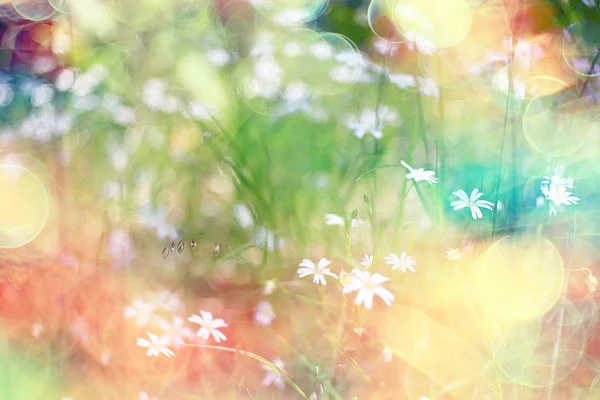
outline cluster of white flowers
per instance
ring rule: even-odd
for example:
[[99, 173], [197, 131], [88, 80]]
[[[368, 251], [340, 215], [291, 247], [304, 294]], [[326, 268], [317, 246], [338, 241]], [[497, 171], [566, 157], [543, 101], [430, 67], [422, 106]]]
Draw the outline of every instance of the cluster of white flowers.
[[398, 126], [401, 122], [396, 112], [387, 106], [381, 105], [374, 109], [364, 109], [357, 115], [349, 115], [346, 119], [346, 125], [353, 133], [356, 138], [361, 139], [368, 134], [378, 140], [383, 138], [383, 130], [386, 125], [393, 126]]
[[545, 176], [541, 183], [541, 191], [545, 198], [549, 203], [549, 215], [553, 216], [557, 214], [557, 210], [564, 206], [577, 205], [580, 199], [572, 194], [574, 193], [567, 189], [574, 189], [574, 180], [569, 177], [562, 177], [564, 172], [563, 167], [560, 166], [555, 169], [554, 175], [550, 176]]
[[170, 224], [167, 219], [167, 214], [165, 209], [160, 207], [152, 207], [149, 203], [138, 210], [138, 220], [143, 226], [156, 232], [157, 237], [161, 240], [169, 238], [170, 239], [176, 239], [178, 235], [176, 230], [173, 225]]

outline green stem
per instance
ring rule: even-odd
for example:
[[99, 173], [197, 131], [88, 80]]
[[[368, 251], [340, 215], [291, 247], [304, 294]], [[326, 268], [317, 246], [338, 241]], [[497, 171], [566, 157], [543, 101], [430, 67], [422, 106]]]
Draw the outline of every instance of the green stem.
[[254, 353], [239, 349], [222, 346], [203, 344], [185, 344], [186, 347], [192, 347], [205, 348], [222, 351], [233, 353], [245, 356], [253, 359], [269, 367], [280, 374], [285, 381], [304, 399], [309, 399], [306, 395], [298, 385], [282, 370], [278, 366], [264, 358]]

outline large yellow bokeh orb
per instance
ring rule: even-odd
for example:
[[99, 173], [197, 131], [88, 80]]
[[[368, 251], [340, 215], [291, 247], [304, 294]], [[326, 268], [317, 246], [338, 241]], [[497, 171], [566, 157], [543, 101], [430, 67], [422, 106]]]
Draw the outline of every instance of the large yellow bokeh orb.
[[15, 248], [23, 246], [35, 239], [43, 229], [49, 217], [49, 201], [47, 189], [39, 177], [25, 167], [17, 164], [3, 163], [0, 167], [0, 248]]
[[403, 33], [411, 33], [417, 37], [430, 41], [438, 48], [450, 47], [458, 44], [463, 41], [471, 29], [473, 13], [472, 8], [466, 0], [387, 0], [387, 6], [395, 24]]
[[562, 257], [554, 245], [548, 239], [514, 235], [499, 240], [490, 247], [482, 258], [475, 284], [474, 296], [486, 317], [501, 320], [524, 320], [537, 318], [546, 313], [558, 300], [563, 290], [565, 279], [565, 272]]

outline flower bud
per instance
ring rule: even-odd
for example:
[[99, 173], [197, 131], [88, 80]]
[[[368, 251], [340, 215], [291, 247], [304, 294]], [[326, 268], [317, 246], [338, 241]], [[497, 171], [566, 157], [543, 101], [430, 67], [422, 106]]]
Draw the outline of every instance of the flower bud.
[[586, 279], [585, 284], [587, 287], [589, 293], [592, 293], [596, 291], [598, 286], [598, 280], [595, 276], [590, 274], [591, 275], [588, 275]]

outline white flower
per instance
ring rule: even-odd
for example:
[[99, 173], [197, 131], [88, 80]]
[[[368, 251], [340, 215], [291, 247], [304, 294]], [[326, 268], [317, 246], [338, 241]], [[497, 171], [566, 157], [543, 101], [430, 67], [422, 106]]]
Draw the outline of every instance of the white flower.
[[386, 345], [383, 350], [384, 363], [390, 363], [392, 360], [392, 354], [393, 356], [391, 349]]
[[[510, 88], [509, 87], [509, 76], [508, 67], [504, 67], [495, 72], [491, 79], [493, 86], [498, 90], [504, 93], [508, 93]], [[524, 81], [513, 77], [513, 89], [515, 98], [522, 100], [526, 97], [528, 88], [527, 87], [527, 83]]]
[[447, 259], [450, 260], [456, 260], [461, 258], [463, 254], [460, 249], [456, 248], [457, 249], [451, 249], [447, 250]]
[[267, 32], [265, 32], [257, 36], [256, 43], [251, 47], [249, 55], [252, 57], [272, 57], [275, 50], [275, 45], [273, 44], [274, 34]]
[[23, 164], [22, 157], [16, 153], [8, 153], [0, 159], [0, 169], [7, 175], [11, 178], [16, 180], [21, 176], [26, 169]]
[[293, 26], [301, 24], [312, 19], [311, 13], [307, 10], [300, 8], [287, 8], [278, 12], [273, 15], [273, 20], [277, 25], [284, 26]]
[[105, 366], [107, 366], [108, 365], [110, 361], [110, 357], [111, 353], [109, 351], [105, 350], [100, 354], [100, 363]]
[[280, 249], [284, 246], [285, 242], [282, 238], [277, 238], [274, 232], [263, 227], [259, 227], [254, 238], [257, 247], [262, 247], [266, 246], [269, 251], [273, 251], [276, 247]]
[[459, 198], [459, 200], [456, 200], [450, 203], [450, 206], [456, 211], [467, 207], [470, 208], [471, 214], [473, 219], [483, 218], [483, 214], [479, 207], [487, 209], [491, 211], [493, 208], [493, 203], [489, 201], [484, 200], [480, 200], [480, 197], [484, 195], [476, 188], [472, 191], [469, 197], [463, 189], [451, 193], [455, 196]]
[[284, 54], [289, 57], [294, 57], [302, 54], [302, 47], [299, 43], [295, 42], [288, 42], [284, 44], [283, 49]]
[[405, 32], [404, 36], [407, 40], [407, 47], [412, 51], [416, 49], [421, 53], [425, 55], [431, 55], [437, 50], [433, 42], [429, 40], [423, 38], [419, 36], [412, 32]]
[[574, 197], [572, 192], [568, 192], [564, 186], [558, 189], [550, 192], [546, 195], [546, 199], [552, 202], [550, 205], [550, 215], [556, 215], [557, 211], [556, 207], [572, 205], [577, 204], [580, 199], [575, 196]]
[[416, 85], [416, 80], [414, 76], [413, 75], [405, 74], [394, 74], [390, 73], [389, 72], [388, 77], [391, 83], [402, 89], [404, 89], [410, 87], [415, 87]]
[[224, 49], [218, 48], [214, 49], [210, 49], [206, 55], [208, 61], [212, 64], [217, 67], [222, 67], [230, 63], [232, 60], [231, 54]]
[[141, 400], [157, 400], [159, 399], [155, 396], [149, 397], [151, 396], [147, 393], [143, 391], [139, 391], [141, 392], [138, 392], [138, 399]]
[[437, 183], [438, 179], [434, 176], [436, 172], [432, 171], [426, 171], [422, 168], [414, 169], [405, 162], [406, 161], [401, 160], [401, 165], [408, 169], [409, 173], [404, 176], [408, 179], [414, 179], [414, 182], [425, 181], [431, 185]]
[[262, 301], [258, 303], [258, 304], [255, 310], [254, 316], [254, 320], [261, 325], [266, 326], [271, 324], [276, 317], [272, 305], [267, 301]]
[[419, 89], [421, 93], [425, 96], [435, 97], [438, 98], [439, 96], [439, 89], [436, 83], [431, 78], [427, 78], [419, 77], [417, 78], [419, 85]]
[[32, 336], [36, 338], [39, 338], [41, 334], [44, 330], [43, 324], [39, 322], [37, 322], [33, 324], [31, 331]]
[[346, 123], [346, 126], [353, 131], [354, 136], [361, 140], [366, 134], [372, 135], [376, 139], [381, 139], [383, 135], [380, 125], [377, 120], [377, 114], [375, 110], [364, 110], [357, 116], [353, 116], [348, 119]]
[[197, 331], [196, 335], [204, 340], [208, 340], [211, 335], [217, 343], [227, 340], [226, 336], [218, 329], [223, 328], [229, 326], [223, 319], [219, 318], [213, 319], [212, 313], [202, 310], [200, 310], [201, 316], [194, 314], [187, 320], [193, 323], [199, 324], [202, 327]]
[[406, 252], [402, 252], [400, 257], [396, 254], [392, 253], [385, 257], [386, 263], [392, 265], [392, 270], [400, 269], [404, 272], [409, 271], [416, 272], [414, 266], [418, 265], [416, 262], [411, 256], [407, 256]]
[[274, 279], [269, 279], [271, 280], [267, 280], [264, 285], [263, 294], [268, 295], [272, 294], [276, 289], [277, 287], [277, 281]]
[[379, 54], [392, 56], [396, 54], [398, 50], [398, 44], [396, 43], [389, 42], [377, 36], [376, 35], [373, 45], [374, 48]]
[[165, 208], [152, 208], [149, 203], [138, 211], [138, 219], [147, 228], [155, 230], [157, 236], [161, 241], [167, 238], [172, 239], [177, 239], [177, 230], [167, 222], [167, 216]]
[[188, 104], [188, 111], [190, 116], [195, 119], [201, 121], [210, 121], [213, 117], [218, 116], [219, 110], [213, 106], [208, 105], [198, 101], [190, 101]]
[[176, 355], [167, 346], [171, 343], [164, 339], [160, 339], [155, 335], [149, 332], [146, 332], [150, 340], [143, 338], [137, 338], [137, 346], [148, 348], [146, 355], [158, 357], [161, 353], [168, 357]]
[[372, 265], [374, 258], [374, 256], [372, 255], [366, 255], [362, 258], [361, 263], [361, 265], [365, 267], [367, 269]]
[[136, 322], [138, 327], [144, 327], [148, 325], [155, 316], [156, 305], [145, 302], [141, 300], [135, 300], [132, 306], [125, 307], [124, 314], [125, 319], [136, 318]]
[[[273, 383], [277, 388], [282, 389], [284, 388], [284, 381], [281, 373], [270, 366], [263, 364], [261, 364], [262, 369], [266, 371], [266, 373], [263, 379], [261, 384], [266, 387], [271, 386]], [[285, 374], [285, 364], [279, 357], [272, 359], [272, 363], [277, 367]]]
[[345, 226], [345, 222], [344, 218], [335, 214], [334, 214], [329, 213], [325, 215], [326, 223], [325, 221], [326, 225], [332, 225]]
[[4, 82], [0, 82], [0, 107], [2, 107], [6, 106], [10, 103], [11, 103], [14, 96], [14, 92], [12, 88], [8, 83]]
[[347, 294], [354, 291], [358, 291], [355, 300], [355, 304], [358, 306], [364, 303], [364, 305], [367, 309], [371, 309], [373, 305], [373, 299], [374, 295], [378, 296], [389, 306], [394, 299], [394, 297], [391, 292], [380, 286], [384, 283], [391, 280], [378, 273], [371, 274], [367, 271], [362, 271], [354, 268], [349, 276], [350, 282], [345, 284], [342, 293]]
[[[326, 221], [326, 225], [346, 226], [345, 225], [345, 220], [344, 218], [340, 216], [335, 214], [330, 213], [325, 216]], [[353, 228], [364, 222], [364, 221], [358, 218], [351, 219], [350, 226]]]
[[245, 229], [253, 226], [254, 220], [252, 213], [248, 207], [242, 204], [236, 204], [233, 208], [233, 215], [236, 220], [241, 228]]
[[165, 101], [165, 96], [167, 89], [167, 83], [160, 79], [153, 78], [147, 81], [142, 91], [142, 96], [144, 104], [150, 108], [154, 110], [158, 110], [162, 108]]
[[555, 173], [552, 177], [545, 176], [541, 183], [541, 190], [546, 200], [550, 201], [550, 215], [556, 215], [557, 207], [567, 206], [577, 204], [580, 199], [572, 195], [574, 194], [566, 189], [574, 189], [574, 182], [572, 178], [565, 178], [561, 176], [563, 172], [563, 168], [560, 166], [555, 169]]
[[327, 60], [331, 58], [333, 54], [331, 45], [327, 42], [323, 41], [324, 42], [318, 42], [309, 46], [309, 52], [316, 58], [322, 60]]
[[110, 234], [108, 242], [108, 246], [109, 252], [114, 268], [125, 268], [130, 267], [133, 261], [134, 245], [130, 235], [122, 229], [114, 229]]
[[177, 346], [184, 346], [186, 339], [190, 339], [194, 336], [192, 330], [184, 325], [185, 321], [183, 317], [177, 316], [173, 316], [171, 322], [163, 319], [160, 320], [159, 325], [163, 332], [162, 337], [168, 339], [172, 343]]
[[338, 279], [337, 275], [331, 272], [327, 266], [331, 264], [331, 261], [325, 258], [321, 258], [316, 266], [314, 262], [308, 259], [303, 259], [299, 266], [302, 267], [297, 270], [300, 279], [313, 274], [313, 283], [318, 284], [326, 285], [325, 275]]
[[180, 296], [176, 293], [172, 292], [168, 290], [163, 290], [155, 295], [151, 302], [156, 305], [162, 309], [167, 312], [172, 313], [180, 312], [183, 308], [183, 304]]

